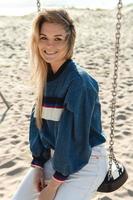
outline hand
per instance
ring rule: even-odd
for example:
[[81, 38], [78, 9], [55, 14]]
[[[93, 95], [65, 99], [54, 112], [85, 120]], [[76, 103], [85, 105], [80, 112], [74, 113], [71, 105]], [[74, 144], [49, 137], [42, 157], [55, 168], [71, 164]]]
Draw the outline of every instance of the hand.
[[56, 192], [56, 189], [51, 188], [48, 186], [46, 186], [41, 192], [39, 196], [38, 200], [53, 200], [55, 196]]
[[41, 192], [39, 196], [38, 200], [54, 200], [54, 198], [56, 194], [57, 190], [62, 183], [59, 182], [53, 179], [51, 179], [49, 183]]
[[42, 191], [44, 187], [46, 187], [45, 181], [44, 178], [44, 174], [43, 169], [39, 168], [35, 168], [35, 172], [34, 179], [35, 188], [37, 189], [37, 192], [41, 192]]

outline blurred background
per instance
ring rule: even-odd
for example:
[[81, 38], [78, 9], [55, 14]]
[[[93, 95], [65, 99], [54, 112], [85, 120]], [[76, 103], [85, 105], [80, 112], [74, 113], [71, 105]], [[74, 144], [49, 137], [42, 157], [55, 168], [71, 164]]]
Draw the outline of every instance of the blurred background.
[[[72, 8], [70, 7], [79, 8], [88, 8], [95, 9], [99, 8], [106, 9], [112, 9], [116, 7], [117, 0], [92, 0], [94, 1], [88, 0], [67, 0], [40, 0], [41, 2], [42, 7], [67, 7]], [[28, 14], [36, 11], [36, 0], [25, 0], [21, 1], [15, 0], [0, 0], [0, 15], [11, 15], [15, 16]], [[126, 5], [133, 3], [133, 0], [123, 0], [123, 4]]]

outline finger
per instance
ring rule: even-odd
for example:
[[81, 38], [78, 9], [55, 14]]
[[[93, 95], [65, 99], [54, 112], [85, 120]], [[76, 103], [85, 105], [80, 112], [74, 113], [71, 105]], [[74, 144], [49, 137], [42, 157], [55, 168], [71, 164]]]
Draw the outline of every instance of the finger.
[[44, 179], [42, 178], [40, 178], [41, 187], [43, 188], [44, 186]]
[[45, 183], [43, 188], [47, 187], [47, 183], [46, 185]]
[[44, 188], [48, 185], [48, 183], [47, 185], [44, 179], [45, 178], [41, 178], [41, 187]]
[[42, 190], [41, 183], [39, 181], [36, 185], [37, 192], [40, 192]]
[[42, 189], [41, 183], [39, 183], [38, 188], [39, 193]]
[[44, 180], [45, 179], [41, 179], [41, 189], [45, 189], [43, 188], [47, 187], [47, 185]]

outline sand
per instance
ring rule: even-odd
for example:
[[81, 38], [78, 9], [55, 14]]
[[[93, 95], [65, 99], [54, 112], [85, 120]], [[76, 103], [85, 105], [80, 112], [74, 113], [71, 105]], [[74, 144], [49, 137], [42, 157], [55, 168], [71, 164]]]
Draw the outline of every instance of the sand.
[[[0, 131], [1, 135], [0, 140], [0, 199], [5, 200], [9, 200], [16, 190], [19, 184], [28, 170], [30, 165], [31, 158], [31, 154], [29, 150], [28, 136], [29, 120], [31, 109], [34, 102], [33, 88], [29, 85], [30, 71], [28, 64], [28, 56], [27, 43], [33, 15], [28, 15], [21, 17], [0, 17], [0, 86], [0, 90], [11, 107], [7, 112], [5, 117], [0, 126]], [[99, 94], [102, 108], [102, 117], [103, 129], [109, 140], [110, 126], [110, 107], [114, 57], [115, 27], [116, 19], [115, 21], [116, 10], [96, 10], [68, 9], [69, 13], [74, 19], [77, 31], [77, 36], [74, 55], [74, 59], [92, 75], [99, 82], [100, 90]], [[121, 52], [119, 65], [118, 88], [115, 136], [115, 145], [114, 145], [116, 156], [125, 166], [129, 175], [128, 181], [118, 190], [109, 194], [101, 193], [97, 193], [94, 198], [96, 200], [117, 200], [124, 199], [129, 200], [133, 199], [133, 153], [132, 149], [133, 139], [132, 135], [133, 111], [133, 104], [132, 100], [133, 96], [133, 67], [132, 69], [133, 58], [133, 4], [124, 8], [123, 12], [121, 38]], [[1, 115], [7, 109], [0, 97], [0, 103]]]

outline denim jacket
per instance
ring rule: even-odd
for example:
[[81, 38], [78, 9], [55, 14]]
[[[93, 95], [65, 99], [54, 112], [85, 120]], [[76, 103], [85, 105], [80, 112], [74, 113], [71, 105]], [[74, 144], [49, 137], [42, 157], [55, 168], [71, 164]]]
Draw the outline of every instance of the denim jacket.
[[75, 62], [71, 59], [66, 61], [52, 77], [48, 77], [47, 85], [44, 94], [42, 109], [42, 116], [43, 124], [41, 130], [36, 127], [35, 114], [35, 110], [33, 107], [31, 116], [29, 134], [30, 149], [32, 153], [33, 158], [32, 163], [38, 165], [43, 166], [46, 161], [51, 157], [50, 152], [51, 148], [54, 150], [53, 161], [53, 168], [58, 172], [65, 176], [67, 176], [78, 171], [88, 163], [91, 153], [92, 147], [103, 143], [106, 141], [105, 136], [102, 130], [101, 121], [101, 111], [98, 93], [99, 91], [98, 85], [97, 81], [93, 78]]

